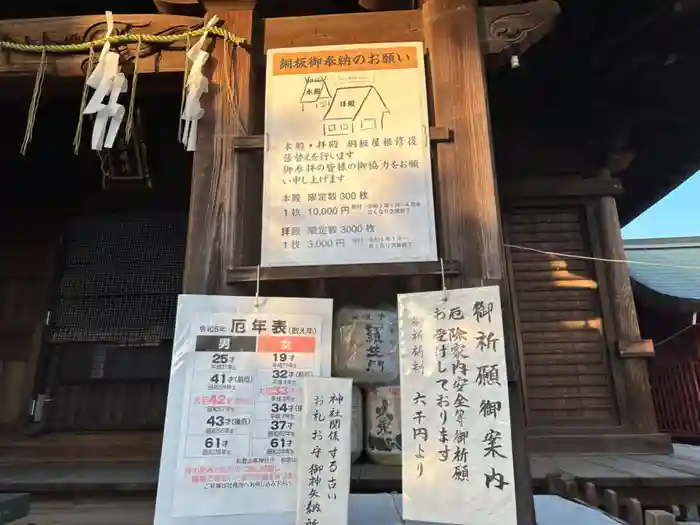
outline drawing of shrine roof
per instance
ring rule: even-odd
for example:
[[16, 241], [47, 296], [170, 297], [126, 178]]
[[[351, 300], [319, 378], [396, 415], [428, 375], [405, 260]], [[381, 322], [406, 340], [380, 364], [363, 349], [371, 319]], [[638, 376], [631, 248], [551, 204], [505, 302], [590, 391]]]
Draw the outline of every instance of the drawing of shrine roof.
[[361, 111], [381, 114], [390, 112], [380, 94], [374, 86], [350, 86], [338, 88], [335, 92], [328, 111], [323, 120], [353, 120], [359, 115]]
[[331, 95], [329, 90], [325, 81], [325, 77], [320, 78], [311, 78], [306, 80], [305, 87], [300, 102], [304, 104], [317, 102], [322, 99], [330, 99]]

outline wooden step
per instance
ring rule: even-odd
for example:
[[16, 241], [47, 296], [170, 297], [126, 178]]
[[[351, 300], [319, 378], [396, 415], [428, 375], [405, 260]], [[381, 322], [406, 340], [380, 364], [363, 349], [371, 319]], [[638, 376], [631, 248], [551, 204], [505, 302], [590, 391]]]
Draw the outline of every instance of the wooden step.
[[157, 461], [160, 457], [162, 432], [97, 432], [93, 433], [53, 433], [36, 437], [6, 438], [0, 442], [0, 464], [5, 462], [62, 461], [107, 461], [114, 459], [129, 461]]
[[621, 432], [617, 433], [607, 433], [603, 430], [597, 434], [592, 433], [592, 428], [587, 429], [587, 433], [576, 434], [568, 433], [560, 433], [555, 429], [551, 429], [551, 433], [538, 433], [540, 429], [531, 426], [527, 439], [528, 449], [531, 454], [552, 454], [555, 450], [557, 454], [594, 453], [617, 454], [632, 454], [636, 453], [655, 454], [668, 454], [672, 452], [671, 437], [667, 434], [634, 434]]

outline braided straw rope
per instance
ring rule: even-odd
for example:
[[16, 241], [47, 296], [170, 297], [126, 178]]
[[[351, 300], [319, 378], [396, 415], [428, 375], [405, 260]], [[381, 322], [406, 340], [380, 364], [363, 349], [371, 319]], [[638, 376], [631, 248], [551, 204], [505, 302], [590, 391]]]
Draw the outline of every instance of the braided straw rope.
[[108, 42], [112, 44], [144, 43], [159, 44], [167, 44], [200, 36], [205, 33], [218, 36], [236, 45], [246, 44], [246, 39], [238, 37], [225, 29], [218, 27], [203, 27], [198, 29], [170, 35], [125, 34], [112, 36], [87, 42], [72, 44], [29, 44], [6, 41], [0, 41], [0, 50], [9, 50], [32, 53], [75, 53], [88, 51], [92, 48], [99, 48]]

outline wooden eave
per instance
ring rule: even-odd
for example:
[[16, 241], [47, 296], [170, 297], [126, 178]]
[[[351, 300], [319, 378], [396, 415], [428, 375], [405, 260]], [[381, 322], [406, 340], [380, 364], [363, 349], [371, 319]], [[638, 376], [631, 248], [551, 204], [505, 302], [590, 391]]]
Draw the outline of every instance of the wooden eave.
[[[104, 15], [89, 15], [85, 16], [0, 20], [0, 32], [5, 40], [22, 43], [76, 44], [98, 39], [103, 36], [106, 28]], [[150, 15], [128, 14], [115, 16], [115, 31], [139, 34], [167, 34], [185, 31], [201, 27], [202, 18], [173, 15]], [[140, 74], [182, 72], [184, 67], [184, 58], [185, 42], [179, 42], [164, 46], [143, 44], [138, 66]], [[0, 75], [6, 77], [35, 76], [41, 59], [41, 53], [4, 50], [0, 53]], [[52, 53], [48, 55], [47, 75], [69, 77], [84, 77], [90, 52], [85, 51], [80, 53]], [[135, 56], [135, 45], [119, 46], [124, 70], [128, 74], [132, 72]]]
[[[380, 34], [383, 41], [423, 41], [421, 10], [399, 10], [393, 11], [291, 17], [274, 17], [265, 19], [265, 32], [264, 49], [311, 45], [331, 45], [375, 42]], [[560, 12], [558, 4], [553, 0], [537, 0], [518, 6], [494, 6], [481, 8], [482, 28], [481, 38], [484, 52], [491, 55], [498, 64], [515, 46], [521, 54], [551, 31]], [[84, 16], [0, 20], [0, 34], [4, 40], [20, 43], [81, 43], [97, 39], [105, 33], [104, 16], [97, 14]], [[201, 27], [203, 17], [171, 13], [195, 13], [193, 2], [185, 0], [157, 0], [156, 5], [163, 14], [115, 14], [116, 31], [123, 33], [167, 35]], [[183, 72], [185, 42], [178, 42], [167, 45], [142, 45], [139, 63], [139, 74]], [[6, 50], [0, 54], [0, 75], [15, 77], [34, 76], [41, 60], [41, 54]], [[83, 77], [87, 68], [88, 50], [81, 53], [49, 53], [47, 74], [63, 77]], [[124, 71], [128, 74], [133, 70], [135, 45], [117, 47], [123, 55]], [[356, 27], [362, 27], [364, 31], [356, 31]]]

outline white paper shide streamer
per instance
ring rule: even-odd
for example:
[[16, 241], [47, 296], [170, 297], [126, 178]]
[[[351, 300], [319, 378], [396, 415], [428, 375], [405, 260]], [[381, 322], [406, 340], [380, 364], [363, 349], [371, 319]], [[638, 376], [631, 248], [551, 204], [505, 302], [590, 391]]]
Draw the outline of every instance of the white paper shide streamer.
[[[113, 146], [116, 136], [125, 114], [125, 107], [118, 103], [119, 94], [127, 92], [128, 84], [126, 77], [120, 71], [119, 54], [110, 50], [110, 43], [106, 41], [102, 48], [98, 63], [87, 80], [87, 85], [95, 90], [83, 111], [83, 115], [94, 114], [95, 118], [91, 141], [91, 146], [93, 150], [109, 149]], [[107, 28], [105, 38], [109, 38], [113, 34], [114, 26], [112, 12], [105, 12]], [[104, 103], [107, 96], [107, 104]]]
[[[199, 40], [188, 50], [187, 57], [191, 64], [185, 86], [186, 93], [184, 106], [181, 118], [183, 122], [181, 141], [187, 151], [196, 151], [198, 121], [205, 114], [200, 101], [202, 94], [208, 92], [208, 80], [202, 72], [204, 66], [210, 55], [203, 47], [207, 37], [206, 30]], [[211, 28], [219, 19], [214, 16], [206, 23], [206, 28]]]

